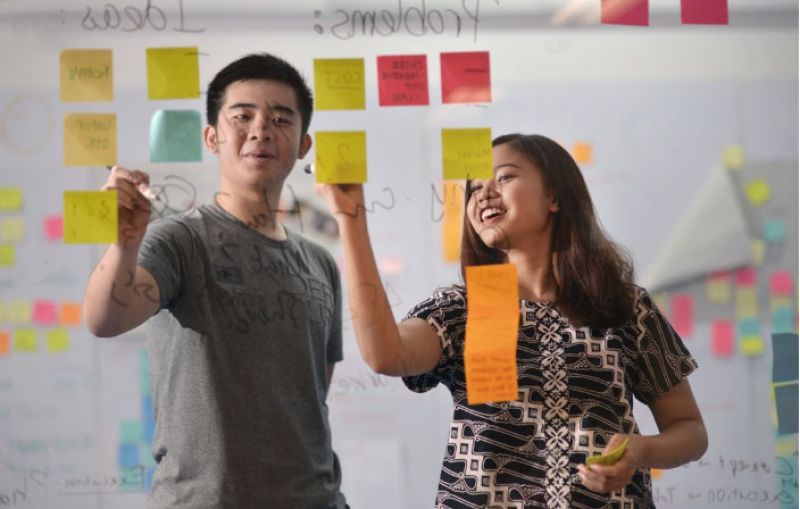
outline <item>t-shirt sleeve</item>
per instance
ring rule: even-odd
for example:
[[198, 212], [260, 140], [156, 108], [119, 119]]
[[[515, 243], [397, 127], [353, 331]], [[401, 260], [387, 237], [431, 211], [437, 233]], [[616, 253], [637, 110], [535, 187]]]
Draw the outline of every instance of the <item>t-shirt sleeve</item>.
[[463, 355], [464, 337], [466, 322], [466, 304], [463, 294], [456, 290], [436, 291], [431, 297], [413, 307], [404, 319], [419, 318], [428, 322], [434, 329], [438, 335], [441, 346], [441, 355], [436, 365], [431, 371], [418, 375], [403, 377], [403, 381], [410, 390], [417, 392], [426, 392], [437, 386], [440, 382], [450, 388], [455, 370], [459, 364], [463, 365]]
[[635, 358], [629, 373], [632, 379], [632, 390], [636, 398], [646, 404], [651, 403], [679, 383], [697, 368], [697, 363], [685, 346], [683, 341], [658, 308], [649, 294], [642, 289], [637, 300], [635, 322], [637, 336]]
[[153, 223], [149, 226], [139, 251], [138, 264], [152, 275], [157, 283], [160, 296], [160, 308], [170, 308], [182, 291], [184, 278], [187, 273], [188, 262], [192, 257], [192, 236], [188, 227], [175, 219], [168, 218]]
[[342, 318], [342, 303], [341, 280], [339, 272], [333, 260], [329, 258], [328, 263], [331, 285], [333, 296], [333, 313], [330, 334], [327, 341], [326, 356], [326, 363], [331, 364], [339, 362], [343, 359]]

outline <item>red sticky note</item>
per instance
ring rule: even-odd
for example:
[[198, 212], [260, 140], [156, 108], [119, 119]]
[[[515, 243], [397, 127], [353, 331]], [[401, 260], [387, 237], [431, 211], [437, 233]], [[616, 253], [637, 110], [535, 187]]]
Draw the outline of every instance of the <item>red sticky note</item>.
[[47, 240], [56, 241], [63, 239], [63, 217], [60, 215], [51, 215], [44, 218], [44, 229]]
[[489, 52], [452, 52], [440, 54], [442, 93], [442, 103], [491, 102], [491, 86]]
[[34, 323], [45, 325], [48, 325], [56, 323], [57, 317], [56, 306], [54, 302], [41, 300], [34, 303], [33, 318]]
[[381, 56], [377, 57], [379, 93], [379, 106], [429, 105], [427, 66], [427, 56], [423, 55], [409, 55]]
[[730, 357], [735, 352], [735, 334], [734, 325], [731, 321], [725, 320], [713, 321], [712, 328], [712, 341], [711, 346], [712, 354], [718, 357]]
[[757, 272], [754, 268], [750, 267], [745, 267], [747, 268], [742, 268], [736, 271], [735, 280], [737, 286], [751, 287], [757, 285]]
[[793, 290], [792, 277], [790, 273], [786, 271], [775, 271], [770, 276], [770, 288], [773, 295], [780, 296], [791, 296]]
[[681, 0], [681, 22], [684, 24], [713, 24], [726, 25], [729, 23], [728, 18], [728, 0]]
[[9, 354], [10, 350], [10, 333], [7, 331], [0, 331], [0, 356], [4, 356]]
[[601, 23], [606, 24], [617, 24], [624, 25], [645, 26], [649, 25], [649, 11], [648, 0], [601, 0]]
[[672, 324], [677, 333], [685, 339], [693, 333], [693, 299], [691, 295], [682, 294], [673, 296], [671, 300], [672, 320]]

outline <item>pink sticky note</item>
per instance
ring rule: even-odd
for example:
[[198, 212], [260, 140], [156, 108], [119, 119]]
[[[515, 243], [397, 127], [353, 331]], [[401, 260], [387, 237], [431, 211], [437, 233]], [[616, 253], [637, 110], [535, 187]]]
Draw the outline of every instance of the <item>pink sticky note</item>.
[[384, 106], [394, 106], [425, 105], [429, 104], [427, 66], [427, 56], [423, 55], [411, 55], [381, 56], [377, 57], [379, 92], [379, 105]]
[[685, 339], [692, 334], [693, 328], [693, 299], [690, 295], [682, 294], [680, 295], [674, 295], [671, 300], [672, 319], [671, 322], [677, 333]]
[[728, 25], [728, 0], [681, 0], [681, 22], [685, 24], [711, 24]]
[[61, 215], [51, 215], [44, 218], [44, 225], [45, 235], [48, 241], [60, 241], [63, 237], [63, 219]]
[[713, 321], [712, 328], [712, 335], [711, 350], [713, 355], [719, 357], [730, 357], [735, 352], [735, 334], [734, 325], [731, 321], [725, 320]]
[[649, 11], [648, 0], [601, 0], [601, 23], [606, 24], [617, 24], [624, 25], [645, 26], [649, 25]]
[[440, 54], [442, 93], [442, 103], [491, 102], [491, 85], [489, 52], [452, 52]]
[[40, 300], [34, 302], [33, 315], [33, 319], [34, 323], [45, 325], [55, 324], [57, 320], [57, 312], [55, 303], [51, 301]]
[[771, 292], [777, 296], [791, 296], [793, 290], [792, 277], [790, 273], [786, 271], [776, 271], [771, 274], [769, 279]]
[[740, 269], [736, 271], [735, 280], [737, 286], [742, 286], [749, 287], [757, 285], [757, 270], [751, 267], [746, 267]]

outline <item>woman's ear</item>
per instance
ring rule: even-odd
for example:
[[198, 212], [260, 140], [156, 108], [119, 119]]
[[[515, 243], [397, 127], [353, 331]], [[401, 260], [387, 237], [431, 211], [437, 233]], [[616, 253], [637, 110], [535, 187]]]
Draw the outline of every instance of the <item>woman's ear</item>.
[[218, 152], [218, 140], [215, 126], [207, 125], [204, 130], [203, 136], [205, 144], [209, 151], [215, 154]]
[[552, 192], [549, 196], [550, 202], [549, 207], [549, 211], [554, 213], [558, 212], [559, 208], [558, 203], [553, 193], [552, 195]]

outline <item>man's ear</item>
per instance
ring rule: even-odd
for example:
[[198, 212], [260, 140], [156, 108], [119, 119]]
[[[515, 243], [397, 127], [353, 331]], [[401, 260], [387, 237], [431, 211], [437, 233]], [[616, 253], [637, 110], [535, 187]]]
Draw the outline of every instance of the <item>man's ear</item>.
[[311, 148], [313, 141], [311, 137], [308, 133], [302, 134], [302, 136], [298, 152], [298, 158], [302, 160]]
[[215, 154], [218, 153], [218, 139], [216, 130], [215, 126], [207, 125], [204, 130], [203, 136], [205, 144], [209, 151]]

